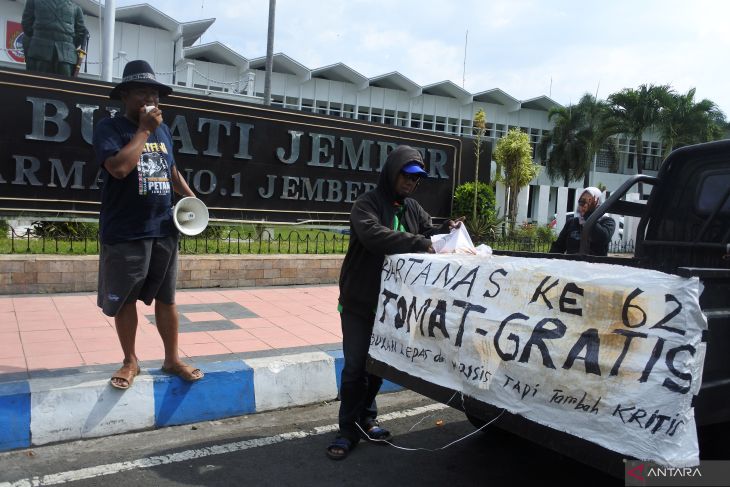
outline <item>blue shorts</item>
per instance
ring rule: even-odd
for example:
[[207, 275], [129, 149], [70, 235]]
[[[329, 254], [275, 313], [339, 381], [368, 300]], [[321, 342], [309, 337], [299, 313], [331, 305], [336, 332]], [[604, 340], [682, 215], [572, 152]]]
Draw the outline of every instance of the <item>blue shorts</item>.
[[167, 304], [174, 304], [177, 272], [178, 236], [174, 236], [136, 240], [111, 244], [103, 244], [100, 250], [97, 304], [107, 316], [116, 316], [123, 305], [142, 300], [148, 305], [155, 299]]

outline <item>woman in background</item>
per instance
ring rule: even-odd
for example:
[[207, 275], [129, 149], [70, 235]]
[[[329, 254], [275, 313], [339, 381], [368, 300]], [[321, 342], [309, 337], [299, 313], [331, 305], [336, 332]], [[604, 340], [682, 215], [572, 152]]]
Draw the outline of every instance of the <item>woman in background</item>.
[[[583, 190], [578, 201], [578, 216], [569, 219], [566, 223], [555, 242], [551, 246], [550, 253], [564, 253], [573, 254], [579, 252], [581, 239], [584, 223], [601, 203], [602, 192], [596, 187], [588, 187]], [[608, 252], [608, 246], [615, 230], [615, 221], [609, 215], [603, 215], [593, 227], [589, 239], [589, 255], [606, 256]]]

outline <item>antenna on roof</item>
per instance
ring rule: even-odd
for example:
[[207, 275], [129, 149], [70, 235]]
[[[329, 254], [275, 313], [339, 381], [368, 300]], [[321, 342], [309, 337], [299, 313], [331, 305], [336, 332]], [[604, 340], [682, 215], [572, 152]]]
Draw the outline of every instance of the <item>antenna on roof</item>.
[[465, 75], [466, 61], [467, 51], [468, 33], [468, 29], [466, 30], [465, 41], [464, 58], [463, 67], [462, 88], [464, 88], [465, 84]]
[[[204, 18], [203, 14], [204, 8], [204, 0], [201, 0], [201, 18]], [[199, 45], [202, 45], [202, 39], [203, 35], [202, 32], [198, 40], [199, 41]]]

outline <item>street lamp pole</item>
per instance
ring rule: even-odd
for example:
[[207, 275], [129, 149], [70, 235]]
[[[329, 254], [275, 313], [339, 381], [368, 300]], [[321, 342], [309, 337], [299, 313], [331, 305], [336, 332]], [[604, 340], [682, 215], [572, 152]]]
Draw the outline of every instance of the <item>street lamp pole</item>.
[[265, 70], [264, 104], [267, 106], [271, 105], [271, 79], [273, 68], [273, 52], [274, 38], [275, 16], [275, 10], [276, 0], [269, 0], [268, 34], [267, 37], [267, 52]]

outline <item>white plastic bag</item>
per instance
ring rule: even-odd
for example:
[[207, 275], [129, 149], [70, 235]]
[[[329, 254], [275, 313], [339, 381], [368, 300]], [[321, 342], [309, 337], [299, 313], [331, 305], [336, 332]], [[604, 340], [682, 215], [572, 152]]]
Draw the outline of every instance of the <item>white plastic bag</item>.
[[438, 234], [431, 237], [432, 245], [436, 253], [449, 253], [472, 254], [476, 254], [476, 250], [463, 222], [456, 228], [452, 229], [449, 234]]

